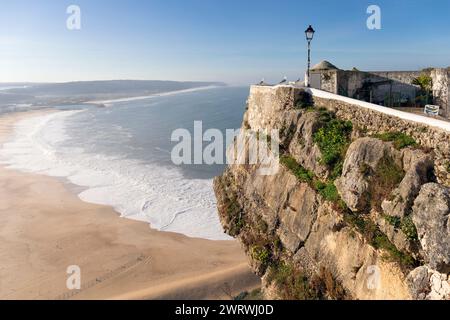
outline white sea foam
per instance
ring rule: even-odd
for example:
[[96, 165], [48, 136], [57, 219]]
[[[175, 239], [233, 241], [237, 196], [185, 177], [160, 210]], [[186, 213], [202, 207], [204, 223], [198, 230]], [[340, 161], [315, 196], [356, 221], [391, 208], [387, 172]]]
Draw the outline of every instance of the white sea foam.
[[136, 101], [149, 99], [157, 97], [162, 97], [167, 96], [178, 95], [178, 94], [194, 92], [218, 88], [218, 86], [210, 85], [211, 86], [206, 86], [187, 89], [158, 93], [153, 94], [149, 95], [133, 97], [113, 99], [107, 100], [97, 100], [85, 102], [87, 104], [102, 104], [108, 107], [112, 107], [115, 103]]
[[13, 169], [59, 177], [65, 177], [72, 183], [86, 188], [78, 196], [86, 202], [111, 206], [124, 217], [150, 223], [151, 227], [159, 230], [184, 234], [188, 236], [216, 240], [231, 239], [224, 234], [217, 215], [216, 205], [212, 187], [212, 180], [186, 179], [177, 168], [170, 168], [126, 158], [124, 155], [108, 156], [100, 154], [90, 154], [79, 148], [66, 147], [68, 138], [65, 128], [66, 120], [80, 111], [63, 111], [20, 121], [16, 124], [14, 138], [0, 149], [0, 161]]

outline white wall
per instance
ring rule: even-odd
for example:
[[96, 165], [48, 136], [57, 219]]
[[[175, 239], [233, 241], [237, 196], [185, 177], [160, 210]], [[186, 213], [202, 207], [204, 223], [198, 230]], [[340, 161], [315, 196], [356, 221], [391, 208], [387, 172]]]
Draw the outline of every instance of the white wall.
[[379, 112], [406, 120], [415, 122], [439, 128], [444, 130], [450, 132], [450, 120], [449, 122], [420, 115], [401, 111], [386, 107], [381, 106], [358, 100], [334, 94], [325, 91], [309, 88], [305, 90], [307, 90], [314, 96], [321, 98], [341, 101], [349, 104], [356, 105], [362, 108], [365, 108]]

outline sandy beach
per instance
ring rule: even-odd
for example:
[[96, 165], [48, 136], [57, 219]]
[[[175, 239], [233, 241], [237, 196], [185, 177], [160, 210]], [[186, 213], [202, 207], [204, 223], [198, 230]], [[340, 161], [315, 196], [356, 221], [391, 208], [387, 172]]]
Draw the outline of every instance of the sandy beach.
[[[148, 224], [121, 218], [112, 208], [82, 202], [63, 181], [50, 177], [19, 172], [0, 166], [0, 299], [220, 299], [259, 287], [259, 279], [251, 273], [245, 256], [237, 241], [213, 241], [189, 238], [182, 235], [151, 230]], [[38, 115], [49, 111], [38, 111], [0, 116], [0, 146], [4, 143], [14, 128], [14, 124], [21, 119]], [[70, 291], [66, 288], [67, 268], [74, 264], [81, 268], [82, 290]]]

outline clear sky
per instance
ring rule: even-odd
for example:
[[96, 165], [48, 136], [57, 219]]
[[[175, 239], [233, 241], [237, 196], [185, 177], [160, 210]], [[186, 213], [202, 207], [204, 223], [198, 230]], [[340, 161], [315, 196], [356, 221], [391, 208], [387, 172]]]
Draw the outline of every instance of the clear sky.
[[[306, 45], [304, 31], [310, 23], [317, 31], [313, 44], [312, 63], [327, 59], [341, 68], [357, 68], [363, 70], [413, 70], [429, 66], [444, 67], [450, 66], [450, 0], [347, 0], [343, 1], [327, 0], [134, 0], [0, 0], [0, 82], [38, 81], [43, 82], [86, 80], [120, 79], [208, 80], [244, 84], [256, 82], [264, 77], [269, 81], [280, 81], [285, 74], [291, 81], [303, 76], [306, 66]], [[82, 30], [70, 31], [66, 28], [67, 7], [72, 4], [80, 5]], [[382, 15], [382, 30], [369, 30], [366, 25], [367, 7], [372, 4], [380, 6]]]

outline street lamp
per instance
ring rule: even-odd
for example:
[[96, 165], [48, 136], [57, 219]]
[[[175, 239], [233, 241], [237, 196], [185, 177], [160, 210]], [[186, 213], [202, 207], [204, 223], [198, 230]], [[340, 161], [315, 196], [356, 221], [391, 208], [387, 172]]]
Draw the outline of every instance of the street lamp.
[[311, 25], [309, 25], [309, 26], [305, 31], [306, 38], [308, 42], [308, 60], [307, 79], [307, 87], [310, 87], [310, 69], [311, 57], [310, 53], [311, 49], [311, 42], [313, 39], [315, 31]]

